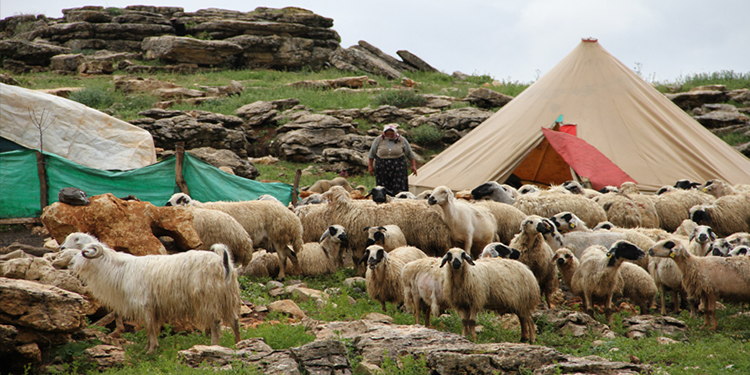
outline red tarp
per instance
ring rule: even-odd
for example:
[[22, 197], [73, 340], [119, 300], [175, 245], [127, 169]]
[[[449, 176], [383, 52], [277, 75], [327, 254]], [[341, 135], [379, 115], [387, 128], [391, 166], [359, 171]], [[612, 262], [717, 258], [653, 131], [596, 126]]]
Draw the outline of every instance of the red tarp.
[[608, 185], [619, 186], [626, 181], [637, 182], [623, 171], [608, 158], [594, 147], [586, 142], [582, 139], [566, 133], [550, 130], [552, 129], [542, 128], [542, 132], [550, 144], [579, 176], [584, 176], [590, 179], [594, 189], [599, 190]]

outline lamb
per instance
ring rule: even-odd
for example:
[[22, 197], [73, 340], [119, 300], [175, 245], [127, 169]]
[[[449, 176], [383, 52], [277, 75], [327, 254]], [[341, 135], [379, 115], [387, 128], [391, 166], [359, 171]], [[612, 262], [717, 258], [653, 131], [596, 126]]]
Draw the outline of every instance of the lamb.
[[425, 326], [431, 327], [430, 322], [431, 315], [437, 316], [450, 307], [449, 302], [445, 299], [443, 291], [443, 270], [439, 268], [440, 258], [425, 257], [421, 259], [415, 260], [408, 263], [404, 266], [401, 276], [404, 290], [404, 304], [407, 309], [411, 309], [415, 320], [415, 324], [420, 324], [420, 313], [424, 313]]
[[683, 220], [691, 218], [690, 211], [691, 207], [701, 204], [709, 204], [716, 200], [714, 197], [697, 190], [685, 190], [679, 189], [655, 197], [654, 204], [660, 223], [660, 227], [669, 232], [673, 232], [682, 224]]
[[543, 233], [552, 231], [554, 227], [547, 219], [535, 215], [531, 215], [522, 222], [520, 232], [510, 243], [510, 247], [518, 250], [521, 254], [518, 260], [526, 265], [530, 268], [537, 280], [541, 290], [550, 309], [554, 309], [555, 306], [550, 297], [558, 290], [559, 283], [555, 264], [551, 260], [554, 254], [550, 247], [544, 240]]
[[447, 265], [444, 270], [443, 296], [458, 312], [462, 320], [462, 334], [476, 340], [475, 330], [477, 314], [484, 309], [493, 310], [500, 314], [513, 313], [517, 315], [521, 328], [521, 341], [535, 342], [536, 327], [531, 315], [540, 301], [540, 290], [533, 273], [527, 266], [517, 261], [500, 258], [485, 258], [475, 261], [461, 248], [451, 248], [441, 260], [440, 269]]
[[557, 266], [561, 274], [563, 282], [570, 288], [573, 275], [579, 266], [580, 262], [573, 252], [566, 248], [560, 248], [555, 251], [555, 254], [552, 260]]
[[517, 198], [514, 206], [523, 212], [528, 215], [536, 215], [544, 217], [550, 217], [562, 212], [571, 212], [575, 214], [588, 225], [593, 226], [607, 219], [604, 209], [592, 200], [576, 194], [566, 194], [564, 195], [551, 192], [538, 192], [540, 193], [522, 195]]
[[711, 205], [704, 204], [695, 206], [689, 209], [691, 219], [698, 224], [710, 225], [715, 232], [720, 237], [725, 237], [737, 232], [750, 232], [750, 194], [746, 195], [741, 194], [739, 195], [730, 195], [719, 198]]
[[[693, 232], [698, 225], [690, 219], [685, 219], [676, 230], [672, 233], [673, 235], [688, 238]], [[654, 241], [665, 239], [667, 238], [660, 238], [657, 240]]]
[[430, 189], [426, 190], [425, 190], [416, 195], [415, 199], [428, 199], [431, 194], [432, 194], [432, 190], [428, 190]]
[[[267, 250], [279, 253], [281, 267], [278, 278], [282, 281], [285, 277], [285, 266], [287, 257], [291, 257], [293, 264], [298, 267], [296, 255], [302, 248], [303, 241], [302, 236], [303, 229], [300, 219], [292, 212], [282, 205], [272, 201], [217, 202], [210, 202], [202, 203], [193, 199], [184, 193], [177, 193], [171, 197], [167, 205], [191, 206], [221, 211], [227, 213], [240, 223], [253, 240], [254, 244], [260, 247], [265, 241]], [[293, 250], [288, 249], [287, 244], [292, 244]]]
[[688, 298], [700, 300], [704, 308], [704, 324], [701, 328], [708, 328], [715, 331], [718, 324], [716, 317], [716, 302], [718, 298], [736, 302], [750, 302], [750, 257], [730, 257], [726, 258], [712, 257], [694, 257], [680, 241], [665, 240], [657, 243], [649, 250], [650, 256], [672, 258], [682, 272], [683, 276], [682, 283], [687, 292]]
[[728, 255], [732, 257], [741, 256], [746, 256], [750, 255], [750, 246], [744, 245], [739, 245], [731, 250]]
[[686, 301], [686, 294], [682, 284], [682, 273], [675, 262], [670, 259], [664, 258], [652, 257], [652, 261], [649, 264], [649, 271], [660, 294], [661, 315], [666, 315], [666, 293], [669, 292], [671, 296], [671, 300], [673, 304], [673, 311], [676, 315], [680, 310], [680, 300]]
[[157, 336], [164, 323], [181, 319], [190, 321], [211, 332], [211, 345], [218, 345], [221, 321], [232, 326], [236, 343], [240, 340], [239, 323], [240, 297], [239, 286], [227, 246], [219, 244], [212, 246], [211, 252], [193, 250], [172, 255], [154, 255], [138, 256], [114, 251], [100, 242], [86, 244], [83, 250], [71, 261], [70, 268], [88, 287], [96, 299], [124, 318], [141, 320], [145, 324], [148, 335], [147, 353], [152, 353], [158, 346]]
[[628, 299], [632, 303], [640, 308], [640, 315], [648, 314], [651, 306], [654, 302], [658, 290], [654, 280], [647, 270], [635, 264], [628, 262], [624, 262], [620, 267], [619, 271], [623, 278], [623, 289], [622, 293], [623, 297]]
[[372, 245], [365, 250], [365, 255], [360, 262], [367, 261], [368, 268], [366, 272], [366, 289], [371, 298], [381, 303], [382, 311], [386, 312], [386, 302], [390, 302], [396, 304], [401, 304], [404, 300], [403, 287], [401, 274], [405, 265], [411, 261], [427, 257], [424, 253], [416, 247], [407, 246], [395, 249], [390, 253], [386, 252], [380, 245]]
[[462, 243], [466, 252], [472, 254], [475, 258], [479, 255], [486, 245], [493, 241], [496, 236], [497, 226], [497, 222], [487, 209], [483, 209], [455, 199], [452, 191], [447, 186], [440, 186], [434, 189], [433, 193], [428, 200], [428, 205], [436, 205], [442, 209], [445, 222], [450, 229], [452, 240], [456, 243]]
[[331, 204], [326, 206], [331, 210], [331, 218], [329, 222], [343, 225], [349, 235], [350, 247], [354, 253], [354, 258], [358, 260], [362, 257], [367, 237], [363, 229], [368, 226], [391, 225], [396, 225], [401, 228], [408, 244], [414, 245], [431, 255], [443, 255], [452, 245], [450, 231], [438, 209], [431, 209], [425, 200], [398, 200], [389, 204], [376, 205], [370, 201], [354, 201], [345, 190], [339, 187], [334, 187], [323, 195], [331, 199]]
[[494, 242], [487, 245], [483, 250], [479, 258], [495, 258], [499, 257], [502, 258], [518, 260], [521, 254], [519, 250], [510, 247], [500, 242]]
[[512, 194], [502, 185], [495, 181], [491, 181], [480, 185], [473, 189], [471, 192], [472, 199], [476, 200], [483, 199], [489, 199], [501, 203], [505, 203], [511, 205], [514, 203], [515, 199]]
[[353, 190], [350, 184], [345, 178], [341, 177], [337, 177], [331, 180], [320, 179], [316, 181], [313, 185], [308, 188], [303, 190], [313, 193], [317, 193], [320, 194], [330, 190], [331, 187], [336, 186], [340, 186], [346, 190], [347, 192], [351, 192]]
[[367, 227], [363, 230], [368, 232], [368, 238], [365, 246], [368, 247], [371, 245], [376, 244], [382, 246], [387, 253], [399, 247], [406, 246], [407, 244], [404, 234], [397, 225], [385, 225], [387, 226], [371, 227]]
[[480, 201], [476, 201], [472, 204], [476, 207], [486, 208], [494, 218], [497, 224], [497, 228], [496, 233], [498, 237], [498, 241], [508, 244], [519, 231], [521, 222], [528, 216], [511, 205], [496, 202], [489, 200], [482, 200]]
[[604, 301], [604, 310], [607, 321], [611, 326], [613, 310], [612, 301], [614, 294], [622, 290], [624, 284], [622, 275], [618, 271], [625, 260], [637, 260], [645, 257], [645, 253], [636, 246], [626, 241], [618, 241], [607, 251], [603, 246], [594, 246], [586, 251], [581, 260], [580, 265], [573, 275], [571, 282], [571, 291], [583, 299], [583, 309], [593, 318], [593, 303], [595, 299]]
[[695, 256], [704, 256], [710, 252], [712, 243], [718, 238], [710, 226], [700, 225], [694, 229], [689, 238], [688, 250]]

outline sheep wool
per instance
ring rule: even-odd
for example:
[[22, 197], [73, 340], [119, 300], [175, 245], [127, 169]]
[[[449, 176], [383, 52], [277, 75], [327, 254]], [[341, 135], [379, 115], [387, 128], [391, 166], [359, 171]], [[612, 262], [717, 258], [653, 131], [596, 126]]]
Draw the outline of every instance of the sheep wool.
[[371, 298], [379, 302], [383, 311], [387, 311], [386, 306], [386, 302], [390, 302], [396, 304], [400, 304], [404, 302], [404, 290], [402, 282], [401, 274], [405, 265], [410, 262], [419, 259], [426, 258], [425, 254], [415, 247], [407, 246], [394, 249], [390, 254], [384, 250], [381, 246], [376, 245], [372, 245], [365, 250], [366, 258], [363, 257], [362, 262], [366, 261], [368, 268], [365, 275], [367, 291]]
[[552, 192], [542, 191], [535, 194], [524, 194], [519, 196], [513, 205], [527, 215], [536, 215], [544, 217], [550, 217], [562, 212], [572, 212], [590, 226], [594, 226], [603, 221], [607, 220], [606, 213], [602, 207], [592, 200], [580, 195], [574, 194], [560, 194]]
[[443, 215], [446, 225], [450, 228], [451, 236], [454, 242], [463, 244], [466, 252], [477, 258], [487, 244], [491, 243], [496, 238], [497, 226], [497, 222], [486, 207], [473, 206], [466, 202], [455, 199], [454, 194], [447, 186], [439, 186], [433, 190], [433, 192], [428, 200], [428, 205], [435, 205], [442, 209]]
[[430, 322], [431, 315], [438, 316], [450, 307], [450, 303], [445, 299], [443, 291], [443, 270], [439, 268], [440, 258], [427, 257], [409, 262], [404, 267], [401, 275], [404, 292], [404, 304], [407, 309], [412, 311], [416, 324], [420, 324], [420, 313], [424, 313], [425, 326], [431, 327]]
[[655, 197], [654, 204], [660, 223], [660, 227], [669, 232], [673, 232], [682, 224], [683, 220], [691, 218], [690, 211], [691, 207], [702, 204], [709, 204], [715, 201], [714, 197], [701, 191], [677, 189], [657, 196]]
[[390, 252], [396, 248], [408, 245], [407, 244], [404, 234], [397, 225], [384, 225], [386, 226], [370, 227], [366, 227], [365, 230], [368, 234], [366, 245], [366, 247], [375, 244], [382, 246], [386, 252]]
[[495, 219], [497, 224], [497, 228], [496, 232], [498, 236], [498, 241], [508, 245], [515, 235], [519, 233], [520, 223], [528, 216], [513, 206], [508, 204], [499, 203], [491, 200], [475, 201], [473, 204], [478, 207], [485, 207]]
[[720, 237], [726, 237], [737, 232], [750, 232], [750, 194], [737, 194], [735, 195], [726, 195], [716, 200], [713, 204], [707, 205], [705, 204], [692, 207], [689, 211], [691, 219], [698, 224], [710, 225], [716, 234]]
[[553, 225], [545, 218], [535, 215], [530, 215], [521, 224], [521, 231], [511, 242], [509, 246], [512, 248], [517, 249], [520, 253], [519, 261], [525, 264], [531, 269], [537, 280], [549, 308], [554, 310], [555, 306], [550, 297], [558, 290], [559, 284], [556, 266], [551, 260], [555, 254], [544, 239], [543, 234], [553, 230]]
[[476, 340], [476, 319], [479, 312], [485, 309], [494, 311], [500, 314], [507, 313], [516, 314], [520, 322], [521, 330], [521, 341], [535, 342], [536, 327], [531, 315], [540, 301], [540, 290], [533, 273], [527, 266], [517, 261], [500, 258], [485, 258], [475, 261], [461, 248], [451, 248], [441, 260], [440, 267], [444, 269], [443, 294], [453, 308], [457, 310], [462, 320], [462, 334]]

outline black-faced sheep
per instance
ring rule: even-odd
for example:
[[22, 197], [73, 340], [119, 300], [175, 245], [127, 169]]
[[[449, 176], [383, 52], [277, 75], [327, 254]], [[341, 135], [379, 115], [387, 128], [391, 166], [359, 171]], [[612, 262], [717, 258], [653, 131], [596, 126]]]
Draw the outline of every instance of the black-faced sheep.
[[476, 340], [475, 330], [477, 315], [481, 310], [493, 310], [500, 314], [513, 313], [517, 315], [521, 326], [521, 341], [535, 342], [536, 327], [531, 315], [540, 301], [540, 290], [533, 273], [527, 266], [517, 261], [500, 258], [485, 258], [474, 261], [463, 249], [453, 248], [442, 259], [440, 267], [444, 269], [444, 278], [443, 291], [445, 298], [458, 312], [462, 320], [462, 334]]
[[401, 304], [404, 300], [403, 287], [401, 274], [405, 265], [414, 260], [427, 257], [422, 251], [415, 247], [407, 246], [398, 248], [389, 253], [384, 250], [380, 245], [372, 245], [365, 250], [365, 255], [360, 262], [367, 262], [367, 269], [365, 277], [367, 291], [371, 298], [381, 303], [382, 311], [386, 311], [386, 302], [390, 302], [396, 304]]
[[428, 204], [437, 206], [441, 208], [443, 212], [443, 218], [446, 224], [450, 228], [452, 240], [456, 243], [461, 243], [466, 252], [472, 254], [476, 259], [484, 248], [496, 238], [497, 222], [488, 209], [477, 206], [473, 206], [466, 202], [455, 199], [454, 194], [447, 186], [439, 186], [433, 190], [432, 194], [428, 200]]
[[572, 194], [562, 194], [545, 191], [534, 194], [527, 194], [519, 196], [513, 205], [527, 215], [536, 215], [544, 217], [551, 217], [561, 212], [572, 212], [590, 226], [594, 226], [600, 222], [608, 220], [604, 209], [592, 200], [580, 195]]
[[382, 186], [376, 186], [369, 191], [365, 198], [371, 198], [373, 202], [380, 204], [385, 203], [389, 203], [393, 201], [395, 194], [386, 188]]
[[420, 324], [420, 313], [424, 313], [425, 326], [430, 327], [430, 319], [431, 315], [437, 316], [450, 307], [449, 302], [445, 299], [443, 291], [443, 271], [439, 268], [440, 258], [427, 257], [406, 263], [402, 271], [402, 282], [404, 290], [404, 304], [407, 309], [411, 309], [415, 319], [415, 324]]
[[687, 179], [683, 179], [676, 181], [673, 187], [677, 189], [686, 190], [691, 190], [696, 189], [701, 186], [701, 183], [697, 182], [693, 182]]
[[688, 249], [692, 255], [699, 256], [706, 256], [712, 250], [711, 247], [713, 241], [717, 240], [717, 236], [709, 226], [704, 225], [700, 225], [695, 227], [689, 238], [689, 242]]
[[356, 260], [361, 259], [367, 238], [367, 233], [362, 230], [367, 226], [396, 225], [400, 227], [408, 243], [417, 247], [430, 255], [443, 255], [451, 246], [451, 231], [445, 223], [439, 210], [431, 209], [425, 200], [397, 200], [389, 204], [376, 205], [370, 201], [358, 201], [352, 200], [348, 193], [340, 187], [334, 187], [323, 195], [330, 198], [331, 202], [328, 207], [331, 211], [331, 223], [339, 224], [344, 226], [349, 236], [350, 246]]
[[549, 219], [560, 233], [563, 234], [573, 231], [582, 231], [587, 232], [591, 231], [581, 219], [571, 212], [562, 212], [552, 216]]
[[574, 194], [581, 195], [586, 197], [590, 199], [594, 198], [602, 194], [601, 192], [591, 189], [585, 188], [577, 181], [570, 180], [563, 183], [562, 187]]
[[691, 218], [690, 211], [691, 207], [702, 204], [709, 204], [716, 200], [710, 195], [694, 189], [688, 190], [677, 189], [676, 190], [659, 195], [654, 198], [654, 204], [660, 223], [660, 227], [669, 232], [673, 232], [682, 224], [683, 220]]
[[716, 317], [716, 302], [719, 298], [735, 302], [750, 302], [750, 257], [697, 257], [692, 255], [680, 241], [665, 240], [657, 243], [649, 250], [650, 256], [670, 258], [678, 265], [683, 275], [682, 283], [687, 292], [688, 298], [700, 300], [704, 309], [704, 324], [701, 328], [709, 328], [715, 331], [718, 325]]
[[518, 260], [526, 265], [530, 268], [537, 280], [541, 290], [550, 309], [554, 309], [555, 306], [550, 297], [558, 290], [559, 283], [555, 264], [550, 260], [554, 257], [554, 253], [543, 237], [543, 233], [549, 232], [553, 230], [553, 225], [545, 218], [535, 215], [531, 215], [522, 222], [520, 229], [520, 233], [510, 242], [510, 247], [518, 250], [521, 254]]
[[705, 204], [695, 206], [689, 209], [691, 219], [698, 224], [709, 225], [719, 237], [726, 237], [737, 232], [750, 232], [750, 194], [726, 195], [718, 199], [712, 204], [709, 205]]
[[538, 186], [531, 184], [526, 184], [522, 186], [518, 189], [519, 196], [520, 195], [526, 195], [531, 194], [538, 193], [541, 191]]
[[367, 227], [363, 230], [368, 232], [368, 237], [365, 246], [368, 247], [375, 244], [382, 246], [387, 253], [399, 247], [406, 246], [407, 244], [404, 234], [397, 225], [385, 225], [387, 226]]
[[583, 309], [593, 318], [593, 304], [595, 300], [604, 301], [604, 309], [607, 321], [611, 325], [613, 312], [612, 301], [613, 297], [617, 292], [622, 290], [624, 284], [622, 276], [618, 271], [624, 260], [637, 260], [645, 257], [645, 253], [636, 246], [626, 241], [618, 241], [608, 250], [601, 246], [592, 246], [583, 255], [578, 268], [573, 275], [571, 282], [571, 291], [583, 299]]
[[519, 250], [510, 247], [500, 242], [494, 242], [487, 245], [483, 250], [479, 257], [480, 258], [494, 258], [498, 257], [502, 258], [518, 260], [521, 254]]
[[473, 206], [486, 208], [495, 219], [497, 226], [496, 232], [498, 237], [498, 241], [509, 244], [515, 235], [518, 234], [521, 222], [528, 216], [511, 205], [496, 202], [489, 200], [482, 200], [473, 202]]
[[470, 191], [473, 200], [485, 199], [489, 199], [497, 202], [511, 205], [514, 203], [515, 199], [510, 191], [500, 184], [495, 181], [491, 181], [480, 185]]
[[221, 320], [233, 328], [236, 343], [240, 340], [239, 323], [240, 297], [239, 286], [228, 249], [223, 245], [214, 245], [211, 251], [189, 251], [172, 255], [154, 255], [138, 256], [114, 251], [100, 242], [88, 244], [70, 263], [70, 269], [84, 281], [96, 299], [124, 318], [138, 320], [145, 323], [148, 334], [147, 352], [151, 354], [158, 346], [157, 337], [162, 325], [167, 322], [182, 319], [190, 321], [211, 332], [212, 345], [218, 345]]
[[739, 256], [746, 256], [750, 255], [750, 246], [744, 245], [739, 245], [731, 250], [728, 255], [734, 257]]
[[[300, 219], [292, 212], [282, 205], [272, 201], [217, 202], [207, 202], [203, 203], [195, 200], [183, 193], [177, 193], [171, 197], [167, 205], [178, 206], [192, 206], [200, 208], [217, 210], [228, 214], [240, 223], [250, 236], [255, 246], [260, 247], [265, 243], [268, 250], [279, 254], [281, 266], [278, 279], [284, 280], [286, 259], [289, 256], [297, 268], [296, 252], [301, 251], [303, 242], [302, 235], [303, 229]], [[288, 244], [292, 244], [293, 252], [288, 248]]]

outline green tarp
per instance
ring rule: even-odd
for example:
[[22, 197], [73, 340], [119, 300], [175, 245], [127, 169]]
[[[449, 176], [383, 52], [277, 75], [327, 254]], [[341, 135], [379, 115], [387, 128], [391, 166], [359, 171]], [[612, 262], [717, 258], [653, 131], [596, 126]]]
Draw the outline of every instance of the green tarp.
[[[120, 198], [130, 195], [158, 206], [163, 206], [174, 192], [179, 192], [175, 182], [175, 168], [176, 158], [173, 156], [161, 162], [141, 168], [125, 171], [108, 171], [85, 167], [54, 154], [45, 153], [45, 165], [48, 183], [48, 204], [56, 203], [58, 192], [65, 187], [76, 187], [85, 191], [89, 197], [106, 193], [111, 193]], [[189, 188], [191, 197], [199, 201], [232, 201], [253, 200], [264, 194], [270, 194], [287, 206], [292, 200], [293, 189], [291, 185], [283, 183], [262, 183], [226, 173], [185, 152], [183, 167], [183, 174]], [[41, 216], [40, 197], [40, 186], [37, 169], [36, 155], [34, 150], [18, 150], [0, 153], [0, 219], [37, 217]]]

